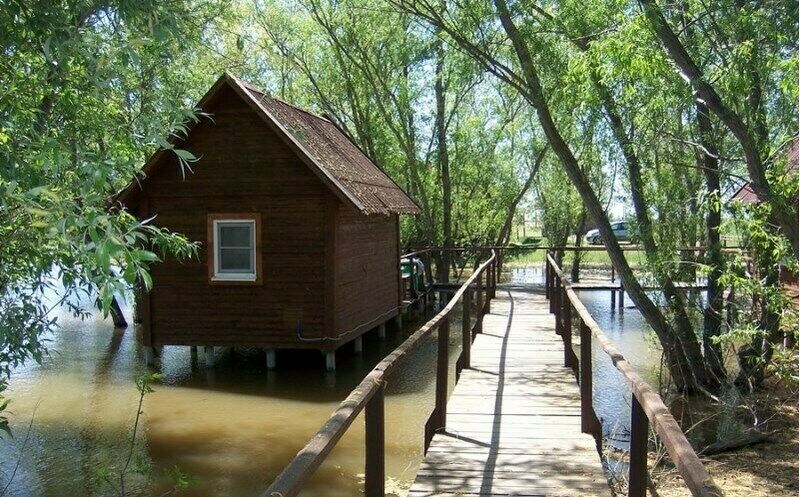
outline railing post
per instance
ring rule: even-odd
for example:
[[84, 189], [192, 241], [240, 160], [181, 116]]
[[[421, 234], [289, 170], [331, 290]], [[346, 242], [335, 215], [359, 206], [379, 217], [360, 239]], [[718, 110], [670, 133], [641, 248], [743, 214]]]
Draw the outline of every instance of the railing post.
[[471, 342], [472, 342], [470, 310], [471, 304], [471, 291], [468, 287], [463, 295], [462, 308], [462, 368], [469, 368], [471, 363]]
[[562, 311], [563, 318], [562, 331], [562, 339], [564, 347], [564, 366], [569, 367], [574, 369], [575, 366], [572, 359], [573, 354], [572, 347], [572, 319], [571, 304], [566, 293], [566, 289], [562, 289], [562, 300], [563, 304]]
[[551, 300], [551, 269], [549, 261], [546, 255], [545, 262], [545, 295], [547, 300]]
[[476, 281], [477, 287], [477, 297], [476, 306], [477, 310], [476, 317], [476, 326], [475, 330], [477, 334], [482, 332], [482, 321], [484, 313], [483, 304], [483, 290], [482, 283], [483, 275], [481, 272], [478, 276]]
[[491, 312], [491, 301], [493, 297], [492, 281], [493, 279], [492, 273], [493, 271], [493, 262], [490, 262], [485, 271], [486, 279], [486, 290], [485, 294], [486, 306], [486, 313]]
[[647, 469], [647, 460], [649, 429], [648, 419], [636, 396], [632, 394], [630, 438], [629, 470], [628, 493], [628, 497], [646, 497]]
[[580, 319], [580, 382], [579, 382], [581, 397], [581, 425], [583, 433], [592, 434], [595, 438], [597, 446], [598, 452], [602, 451], [602, 441], [599, 424], [593, 408], [593, 375], [592, 348], [592, 333], [590, 328]]
[[487, 302], [490, 302], [494, 295], [494, 290], [493, 292], [494, 284], [494, 266], [495, 262], [493, 260], [489, 265], [488, 269], [487, 282]]
[[498, 265], [497, 256], [495, 253], [495, 259], [492, 264], [492, 299], [496, 298], [496, 292], [498, 277]]
[[494, 258], [494, 271], [492, 271], [492, 298], [497, 297], [497, 282], [500, 281], [500, 253], [495, 251]]
[[380, 385], [365, 407], [365, 440], [366, 444], [365, 459], [365, 474], [364, 493], [365, 497], [385, 497], [385, 428], [384, 405], [384, 385]]
[[[616, 305], [616, 290], [612, 289], [611, 292], [611, 305], [612, 311], [613, 311]], [[615, 268], [612, 263], [611, 270], [611, 280], [612, 286], [611, 284], [612, 288], [615, 281]]]
[[431, 415], [425, 427], [425, 443], [424, 445], [426, 453], [434, 434], [446, 426], [446, 413], [448, 378], [448, 365], [449, 318], [445, 316], [440, 323], [438, 328], [437, 347], [437, 368], [435, 398], [435, 406]]
[[556, 333], [560, 335], [562, 332], [562, 308], [561, 295], [562, 297], [561, 288], [561, 282], [559, 277], [556, 274], [554, 277], [555, 281], [554, 290], [554, 298], [552, 299], [555, 312], [555, 329]]

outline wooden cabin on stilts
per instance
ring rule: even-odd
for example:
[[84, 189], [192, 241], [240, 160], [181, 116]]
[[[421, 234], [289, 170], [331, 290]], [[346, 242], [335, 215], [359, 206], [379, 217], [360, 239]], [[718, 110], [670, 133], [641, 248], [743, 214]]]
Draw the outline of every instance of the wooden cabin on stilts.
[[197, 106], [212, 117], [192, 124], [185, 138], [173, 141], [174, 147], [191, 151], [199, 159], [184, 176], [177, 157], [171, 150], [160, 149], [143, 167], [143, 177], [132, 182], [117, 198], [117, 204], [143, 219], [154, 217], [153, 223], [202, 242], [198, 258], [181, 262], [168, 257], [152, 266], [153, 288], [137, 297], [137, 307], [141, 320], [141, 341], [147, 360], [152, 362], [154, 350], [169, 344], [205, 348], [207, 360], [213, 360], [213, 347], [242, 346], [265, 348], [267, 367], [275, 368], [277, 349], [316, 349], [323, 352], [327, 369], [335, 370], [335, 350], [351, 340], [358, 351], [363, 334], [374, 329], [385, 334], [385, 322], [400, 316], [403, 294], [400, 271], [399, 215], [420, 212], [414, 201], [333, 122], [270, 96], [226, 73], [215, 83]]

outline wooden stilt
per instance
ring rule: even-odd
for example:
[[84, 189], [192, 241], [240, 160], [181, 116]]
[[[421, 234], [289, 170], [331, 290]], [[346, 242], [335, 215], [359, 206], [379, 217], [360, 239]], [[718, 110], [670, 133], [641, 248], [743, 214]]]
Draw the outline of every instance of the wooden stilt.
[[358, 336], [360, 337], [356, 337], [353, 341], [354, 346], [354, 350], [356, 354], [361, 354], [363, 351], [363, 336]]
[[326, 366], [326, 370], [331, 372], [336, 370], [336, 364], [335, 351], [324, 351]]
[[212, 346], [206, 346], [204, 347], [204, 351], [206, 366], [211, 368], [214, 364], [214, 347]]
[[155, 352], [153, 346], [143, 346], [142, 349], [144, 357], [145, 363], [148, 367], [154, 365], [155, 361]]
[[192, 363], [196, 362], [198, 358], [198, 350], [197, 346], [190, 346], [190, 358]]
[[386, 340], [386, 325], [387, 324], [383, 323], [378, 327], [378, 336], [381, 341]]
[[114, 295], [111, 302], [111, 314], [113, 321], [115, 327], [122, 328], [127, 327], [128, 325], [117, 299]]
[[266, 349], [266, 361], [267, 369], [272, 370], [276, 369], [276, 353], [275, 349]]

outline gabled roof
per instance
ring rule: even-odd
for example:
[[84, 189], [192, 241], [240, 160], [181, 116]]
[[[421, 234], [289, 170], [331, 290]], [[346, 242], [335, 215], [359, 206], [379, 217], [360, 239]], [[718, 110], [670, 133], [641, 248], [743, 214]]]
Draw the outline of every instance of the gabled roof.
[[[267, 126], [278, 135], [319, 178], [335, 194], [343, 201], [350, 204], [364, 214], [416, 214], [421, 211], [414, 201], [340, 129], [327, 119], [270, 96], [261, 90], [225, 72], [199, 102], [198, 107], [204, 109], [222, 88], [229, 86], [259, 115]], [[152, 175], [154, 167], [160, 163], [159, 159], [166, 151], [162, 149], [155, 153], [145, 165], [143, 171], [146, 176]], [[139, 187], [139, 182], [135, 181], [118, 195], [117, 200], [123, 202]]]

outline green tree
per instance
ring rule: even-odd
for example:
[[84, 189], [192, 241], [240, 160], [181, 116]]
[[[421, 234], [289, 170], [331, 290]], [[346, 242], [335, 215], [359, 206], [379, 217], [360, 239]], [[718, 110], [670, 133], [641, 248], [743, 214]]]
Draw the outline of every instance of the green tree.
[[[148, 266], [166, 252], [182, 257], [191, 256], [196, 248], [184, 236], [151, 226], [149, 220], [139, 220], [112, 205], [113, 196], [135, 176], [146, 156], [159, 146], [173, 148], [163, 139], [170, 133], [182, 133], [185, 121], [201, 117], [186, 106], [213, 75], [199, 74], [193, 66], [200, 46], [204, 46], [206, 29], [224, 10], [224, 3], [213, 1], [181, 2], [87, 2], [75, 0], [30, 2], [0, 1], [0, 73], [3, 84], [0, 93], [0, 261], [0, 372], [5, 377], [0, 383], [1, 390], [12, 369], [30, 359], [40, 361], [47, 348], [41, 336], [56, 325], [54, 310], [77, 294], [96, 295], [103, 312], [108, 313], [113, 296], [122, 294], [138, 280], [150, 286]], [[174, 150], [187, 170], [194, 157], [188, 151]]]

